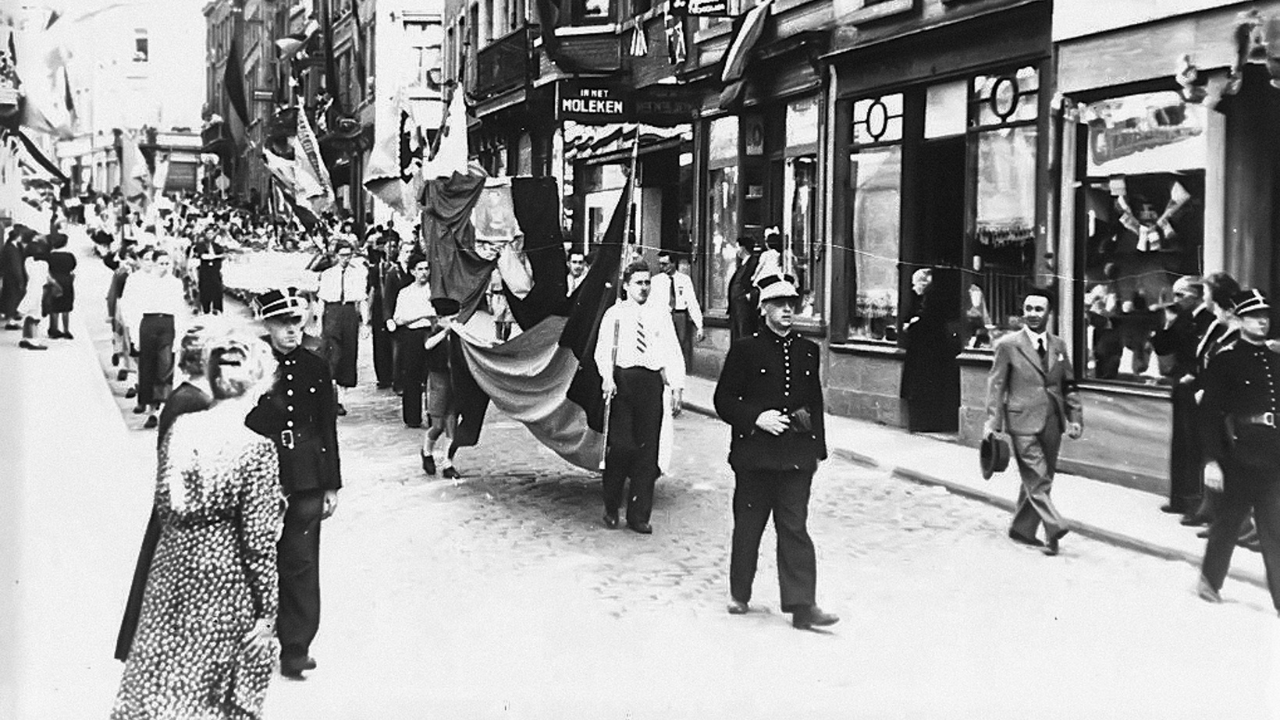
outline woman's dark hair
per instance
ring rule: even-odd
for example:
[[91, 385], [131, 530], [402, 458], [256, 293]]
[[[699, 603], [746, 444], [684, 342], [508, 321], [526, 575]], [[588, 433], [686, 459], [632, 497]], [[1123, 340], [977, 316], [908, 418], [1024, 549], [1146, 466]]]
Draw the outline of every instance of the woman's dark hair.
[[68, 243], [68, 236], [62, 233], [53, 233], [48, 236], [49, 243], [51, 248], [56, 250], [66, 247]]
[[1231, 298], [1241, 291], [1239, 283], [1229, 274], [1225, 272], [1215, 272], [1203, 277], [1203, 283], [1212, 301], [1220, 307], [1228, 309], [1232, 306]]

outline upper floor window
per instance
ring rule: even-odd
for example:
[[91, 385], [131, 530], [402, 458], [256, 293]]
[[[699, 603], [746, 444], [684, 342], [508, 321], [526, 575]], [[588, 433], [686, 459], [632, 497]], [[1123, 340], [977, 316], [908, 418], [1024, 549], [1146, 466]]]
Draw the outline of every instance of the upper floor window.
[[[432, 70], [437, 70], [443, 67], [443, 28], [438, 23], [418, 22], [405, 22], [405, 29], [411, 56], [412, 74], [411, 83], [420, 86], [435, 84], [430, 81], [429, 74]], [[453, 34], [451, 29], [450, 34], [450, 42], [452, 42]]]
[[613, 21], [615, 17], [615, 0], [574, 0], [571, 4], [571, 18], [574, 25], [608, 23]]
[[146, 29], [135, 29], [133, 57], [132, 58], [133, 62], [139, 62], [144, 63], [149, 61], [149, 42]]

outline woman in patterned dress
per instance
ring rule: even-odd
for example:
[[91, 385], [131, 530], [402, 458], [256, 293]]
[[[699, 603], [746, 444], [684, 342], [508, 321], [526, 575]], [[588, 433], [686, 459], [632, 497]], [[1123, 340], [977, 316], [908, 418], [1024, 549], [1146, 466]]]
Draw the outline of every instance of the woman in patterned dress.
[[219, 339], [208, 347], [207, 375], [215, 403], [209, 410], [179, 417], [160, 447], [155, 503], [163, 528], [148, 577], [137, 633], [127, 659], [111, 719], [172, 718], [176, 719], [259, 718], [278, 651], [274, 635], [278, 599], [276, 548], [283, 517], [283, 499], [279, 489], [277, 451], [272, 443], [244, 427], [244, 417], [271, 377], [271, 354], [261, 340], [233, 334]]

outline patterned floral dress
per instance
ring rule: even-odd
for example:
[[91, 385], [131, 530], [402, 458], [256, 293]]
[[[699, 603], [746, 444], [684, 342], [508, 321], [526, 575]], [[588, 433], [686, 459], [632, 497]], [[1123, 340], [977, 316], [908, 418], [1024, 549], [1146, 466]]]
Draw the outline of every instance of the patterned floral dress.
[[243, 427], [243, 409], [224, 404], [203, 412], [179, 417], [160, 449], [155, 502], [162, 522], [161, 536], [147, 582], [137, 634], [131, 649], [111, 716], [112, 720], [159, 719], [259, 718], [277, 653], [247, 653], [245, 638], [259, 618], [275, 621], [278, 603], [276, 547], [282, 525], [283, 501], [278, 482], [278, 457], [274, 444]]

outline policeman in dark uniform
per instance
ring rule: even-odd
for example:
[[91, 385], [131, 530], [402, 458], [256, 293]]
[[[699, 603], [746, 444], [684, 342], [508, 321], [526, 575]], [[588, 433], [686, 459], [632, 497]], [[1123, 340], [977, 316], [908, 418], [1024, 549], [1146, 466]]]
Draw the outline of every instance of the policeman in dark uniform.
[[1223, 350], [1206, 369], [1201, 409], [1205, 422], [1203, 430], [1205, 450], [1211, 464], [1206, 470], [1206, 485], [1212, 485], [1220, 477], [1223, 493], [1218, 513], [1210, 529], [1198, 591], [1203, 600], [1220, 603], [1219, 591], [1227, 574], [1241, 524], [1252, 508], [1254, 513], [1273, 604], [1280, 611], [1280, 579], [1274, 571], [1280, 564], [1280, 426], [1276, 425], [1280, 410], [1280, 355], [1267, 348], [1271, 305], [1260, 290], [1245, 290], [1233, 298], [1233, 309], [1240, 322], [1240, 340]]
[[273, 386], [246, 418], [246, 426], [275, 442], [279, 455], [279, 477], [288, 505], [278, 549], [280, 599], [277, 627], [281, 648], [281, 673], [286, 676], [301, 680], [303, 671], [317, 666], [308, 651], [319, 626], [320, 599], [318, 566], [321, 522], [335, 511], [341, 480], [336, 428], [337, 411], [335, 389], [326, 359], [301, 346], [307, 301], [296, 288], [269, 291], [258, 298], [260, 314], [279, 365]]
[[839, 618], [816, 607], [816, 555], [806, 525], [812, 477], [820, 460], [827, 458], [822, 390], [819, 376], [818, 347], [790, 328], [800, 296], [793, 284], [781, 277], [762, 283], [760, 298], [765, 323], [757, 333], [732, 343], [713, 396], [717, 414], [733, 427], [729, 461], [735, 473], [734, 514], [730, 575], [731, 599], [727, 610], [732, 614], [747, 614], [762, 535], [771, 513], [775, 523], [782, 612], [793, 614], [793, 626], [802, 629], [831, 625]]

